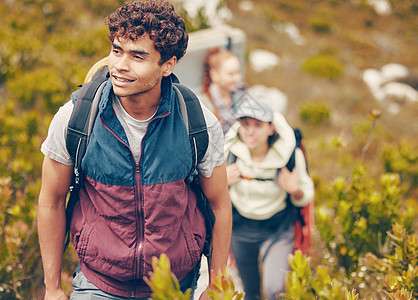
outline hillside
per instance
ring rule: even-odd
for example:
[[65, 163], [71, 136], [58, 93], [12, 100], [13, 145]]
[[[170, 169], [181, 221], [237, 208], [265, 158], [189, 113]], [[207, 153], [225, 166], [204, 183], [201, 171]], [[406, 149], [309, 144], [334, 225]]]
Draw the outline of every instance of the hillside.
[[[388, 244], [380, 243], [395, 220], [403, 223], [410, 232], [413, 218], [417, 221], [418, 173], [417, 121], [418, 103], [394, 97], [378, 101], [363, 79], [364, 71], [368, 69], [381, 70], [384, 66], [395, 63], [405, 66], [411, 74], [407, 79], [416, 84], [418, 76], [418, 6], [416, 0], [388, 0], [392, 9], [389, 14], [382, 15], [365, 2], [374, 0], [215, 0], [219, 6], [208, 0], [189, 0], [189, 3], [211, 3], [213, 11], [227, 5], [227, 24], [244, 31], [247, 35], [245, 82], [248, 87], [260, 84], [278, 89], [287, 95], [288, 101], [286, 116], [291, 124], [301, 128], [304, 134], [310, 170], [316, 185], [317, 258], [324, 260], [335, 275], [342, 276], [337, 263], [344, 263], [347, 269], [357, 267], [357, 257], [369, 251], [389, 250]], [[40, 150], [54, 114], [83, 80], [90, 67], [109, 53], [109, 44], [104, 18], [126, 0], [7, 0], [0, 3], [0, 176], [0, 299], [41, 299], [44, 292], [43, 275], [36, 225], [43, 156]], [[279, 63], [271, 69], [258, 72], [251, 66], [250, 60], [253, 50], [264, 49], [279, 57]], [[79, 262], [73, 250], [65, 253], [62, 277], [63, 287], [68, 294], [71, 289], [72, 272]], [[371, 176], [352, 177], [353, 167], [362, 160], [361, 150], [370, 141], [370, 145], [365, 154], [365, 163]], [[343, 176], [339, 187], [357, 180], [358, 186], [354, 185], [341, 195], [330, 195], [329, 188], [336, 176]], [[318, 54], [332, 62], [334, 69], [328, 69], [322, 64], [307, 72], [305, 64]], [[344, 236], [338, 221], [348, 217], [349, 230], [356, 230], [356, 235], [349, 232]], [[378, 109], [382, 112], [374, 127], [369, 117], [369, 110]], [[394, 172], [394, 176], [389, 175], [384, 187], [379, 186], [379, 177], [385, 172]], [[301, 120], [301, 111], [308, 111], [308, 117], [320, 117], [318, 122]], [[346, 204], [362, 206], [363, 216]], [[341, 213], [336, 206], [341, 203], [350, 208]], [[357, 282], [350, 276], [348, 286], [356, 286]], [[331, 77], [312, 75], [319, 70]], [[374, 289], [368, 283], [365, 291]], [[372, 221], [364, 227], [365, 219]], [[171, 0], [179, 3], [187, 0]]]
[[[382, 170], [382, 161], [378, 154], [384, 145], [397, 144], [403, 141], [411, 142], [416, 146], [418, 103], [399, 99], [376, 100], [362, 78], [364, 70], [370, 68], [379, 69], [386, 64], [393, 63], [404, 65], [413, 74], [418, 71], [418, 29], [417, 6], [411, 1], [392, 1], [392, 13], [388, 15], [379, 15], [371, 6], [363, 4], [359, 1], [307, 1], [299, 0], [265, 1], [237, 1], [231, 0], [226, 2], [233, 15], [228, 24], [243, 29], [247, 35], [248, 56], [253, 49], [264, 49], [276, 54], [280, 59], [280, 63], [271, 70], [256, 72], [248, 64], [246, 70], [246, 85], [251, 86], [257, 84], [276, 87], [287, 95], [289, 104], [286, 115], [292, 125], [301, 127], [304, 131], [309, 150], [310, 160], [314, 174], [329, 178], [335, 174], [331, 167], [332, 148], [328, 147], [334, 137], [341, 136], [348, 144], [341, 155], [337, 173], [344, 175], [349, 173], [354, 160], [359, 159], [361, 147], [365, 144], [368, 131], [364, 130], [369, 126], [368, 112], [374, 108], [382, 111], [366, 160], [375, 174]], [[336, 58], [342, 65], [344, 70], [341, 76], [332, 80], [322, 77], [308, 74], [302, 70], [302, 64], [310, 57], [318, 54], [326, 54]], [[305, 103], [326, 103], [330, 111], [330, 121], [316, 126], [301, 121], [298, 112]], [[288, 23], [296, 26], [305, 43], [301, 45], [296, 44], [281, 28]], [[396, 114], [389, 112], [388, 107], [393, 100], [400, 109]]]

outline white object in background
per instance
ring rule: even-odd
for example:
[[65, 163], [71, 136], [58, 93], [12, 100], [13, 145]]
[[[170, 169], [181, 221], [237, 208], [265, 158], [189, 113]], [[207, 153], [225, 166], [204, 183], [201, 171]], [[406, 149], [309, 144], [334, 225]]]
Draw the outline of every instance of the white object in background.
[[288, 98], [285, 94], [278, 89], [273, 87], [269, 87], [262, 85], [256, 85], [248, 88], [248, 92], [254, 99], [263, 101], [271, 106], [274, 111], [279, 112], [284, 115], [286, 113]]
[[259, 49], [258, 49], [251, 51], [249, 58], [250, 64], [250, 65], [254, 71], [261, 72], [267, 70], [273, 69], [275, 66], [279, 64], [281, 60], [280, 59], [277, 55], [271, 52], [265, 50]]

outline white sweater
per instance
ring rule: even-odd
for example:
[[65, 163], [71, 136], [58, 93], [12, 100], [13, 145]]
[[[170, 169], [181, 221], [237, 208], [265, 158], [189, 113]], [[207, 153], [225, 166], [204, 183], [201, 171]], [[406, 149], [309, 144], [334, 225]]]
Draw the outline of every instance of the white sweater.
[[[264, 220], [269, 218], [286, 207], [286, 198], [287, 194], [282, 188], [278, 186], [276, 179], [277, 169], [285, 167], [295, 147], [295, 137], [292, 129], [281, 114], [275, 113], [274, 125], [280, 137], [269, 150], [262, 162], [253, 162], [248, 147], [237, 137], [237, 131], [240, 125], [237, 123], [229, 130], [225, 137], [225, 150], [226, 156], [230, 152], [237, 157], [237, 165], [242, 175], [254, 178], [272, 178], [273, 180], [266, 181], [241, 179], [236, 183], [230, 186], [229, 190], [232, 203], [241, 215], [247, 218], [258, 220]], [[303, 192], [303, 198], [293, 203], [296, 206], [305, 206], [313, 199], [314, 193], [314, 188], [312, 180], [307, 173], [304, 155], [300, 149], [296, 149], [295, 162], [295, 166], [297, 174], [299, 187]]]

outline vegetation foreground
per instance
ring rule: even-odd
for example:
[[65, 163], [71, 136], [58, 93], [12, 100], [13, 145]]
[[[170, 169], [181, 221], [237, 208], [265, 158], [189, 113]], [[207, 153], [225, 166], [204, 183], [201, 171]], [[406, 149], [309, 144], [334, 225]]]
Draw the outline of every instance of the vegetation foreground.
[[[343, 51], [339, 52], [326, 41], [343, 30], [334, 13], [348, 7], [353, 17], [363, 18], [356, 26], [369, 28], [381, 21], [362, 0], [356, 7], [349, 1], [328, 0], [318, 1], [286, 0], [262, 1], [250, 17], [238, 9], [239, 1], [224, 1], [236, 15], [231, 21], [234, 26], [241, 26], [243, 17], [250, 26], [255, 18], [262, 18], [266, 22], [279, 22], [291, 17], [301, 17], [309, 11], [311, 21], [306, 25], [311, 35], [325, 44], [318, 51], [334, 58], [318, 65], [309, 57], [298, 58], [304, 63], [293, 64], [293, 69], [277, 69], [258, 75], [249, 69], [246, 75], [248, 83], [255, 84], [261, 81], [268, 85], [274, 77], [287, 86], [290, 99], [302, 99], [303, 86], [321, 86], [323, 90], [339, 89], [345, 99], [311, 98], [305, 101], [295, 100], [289, 104], [289, 119], [305, 133], [310, 170], [316, 184], [314, 246], [310, 255], [297, 252], [289, 258], [291, 268], [286, 283], [286, 294], [278, 297], [288, 299], [416, 299], [418, 291], [417, 181], [418, 175], [418, 152], [416, 139], [404, 138], [416, 135], [411, 117], [417, 109], [416, 103], [406, 108], [403, 114], [390, 121], [384, 109], [371, 100], [365, 105], [362, 98], [366, 93], [356, 89], [352, 95], [344, 92], [350, 68], [363, 66], [374, 61], [378, 66], [388, 54], [382, 53], [366, 40], [350, 32], [343, 36], [352, 43]], [[42, 268], [36, 230], [36, 208], [40, 185], [42, 157], [40, 149], [53, 115], [82, 81], [90, 66], [96, 61], [108, 54], [109, 44], [102, 18], [124, 2], [111, 0], [64, 1], [28, 0], [16, 1], [0, 1], [0, 37], [2, 41], [0, 50], [0, 299], [41, 299], [43, 294]], [[395, 13], [385, 20], [403, 34], [404, 42], [416, 48], [417, 6], [413, 1], [391, 0]], [[155, 292], [154, 299], [187, 299], [178, 290], [178, 281], [171, 275], [168, 259], [155, 259], [154, 271], [149, 283]], [[240, 299], [244, 296], [236, 290], [232, 279], [226, 271], [217, 275], [210, 289], [210, 299]], [[67, 293], [71, 291], [71, 275], [77, 264], [76, 254], [70, 250], [65, 255], [62, 282]], [[339, 127], [333, 122], [334, 107], [341, 105], [350, 113], [344, 117], [352, 122], [350, 129]], [[194, 20], [188, 18], [188, 26], [192, 30], [208, 26], [208, 21], [201, 12]], [[248, 29], [249, 49], [264, 43], [264, 37], [255, 34]], [[415, 67], [413, 58], [403, 55], [403, 61]], [[296, 72], [300, 80], [290, 84], [287, 80]], [[356, 59], [346, 59], [345, 55], [354, 50]], [[309, 50], [313, 57], [322, 60], [324, 56], [316, 57], [312, 44]], [[266, 10], [260, 17], [260, 9]]]

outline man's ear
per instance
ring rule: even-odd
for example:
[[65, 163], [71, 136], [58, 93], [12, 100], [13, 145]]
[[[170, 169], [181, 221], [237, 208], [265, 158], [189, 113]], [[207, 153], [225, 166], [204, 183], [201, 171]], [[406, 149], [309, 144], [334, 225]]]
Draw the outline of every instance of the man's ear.
[[175, 56], [173, 56], [162, 65], [163, 75], [165, 77], [169, 76], [172, 73], [177, 62], [177, 57]]

